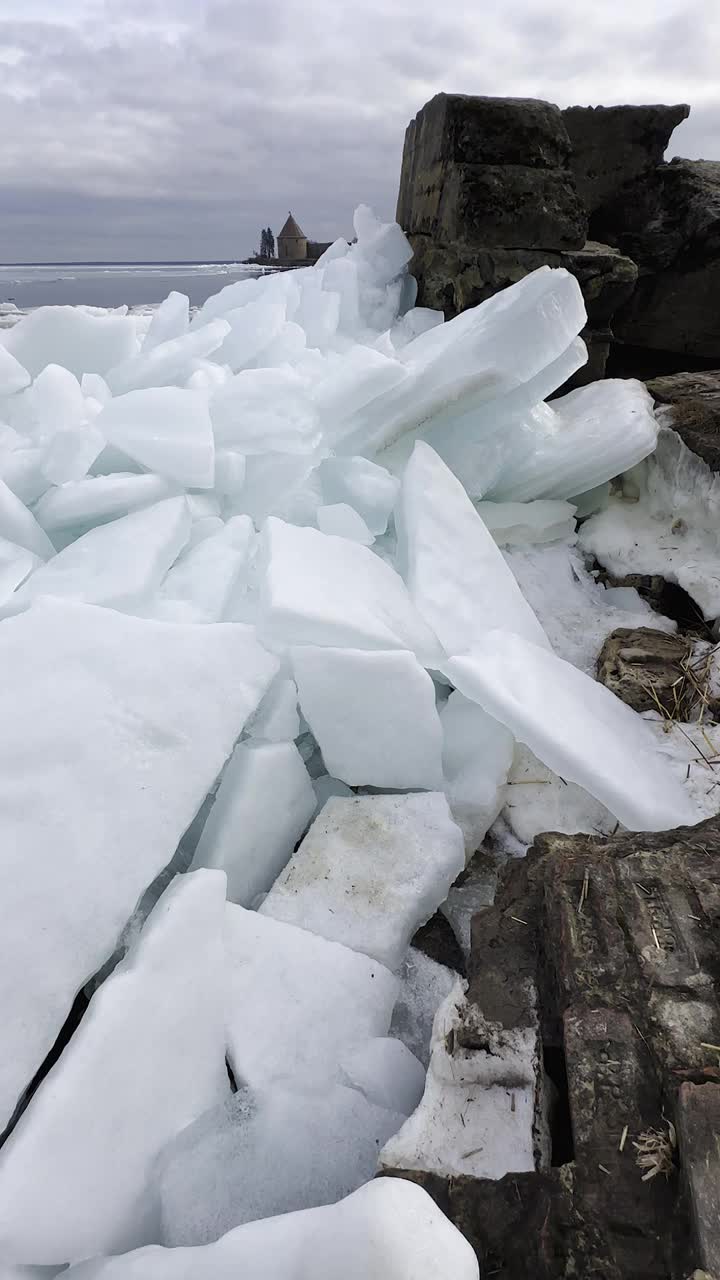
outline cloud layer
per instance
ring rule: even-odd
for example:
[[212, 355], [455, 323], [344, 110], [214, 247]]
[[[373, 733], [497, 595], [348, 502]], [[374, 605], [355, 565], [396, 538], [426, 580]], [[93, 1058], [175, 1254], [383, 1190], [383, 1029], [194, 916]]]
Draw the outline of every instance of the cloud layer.
[[350, 231], [353, 206], [366, 200], [384, 217], [394, 213], [405, 125], [438, 90], [542, 97], [560, 103], [691, 102], [693, 113], [672, 139], [671, 153], [720, 159], [720, 96], [715, 68], [720, 35], [720, 9], [715, 0], [608, 0], [600, 7], [562, 0], [366, 0], [356, 6], [321, 0], [23, 0], [3, 0], [0, 22], [0, 260], [38, 260], [234, 258], [253, 251], [261, 224], [280, 228], [289, 207], [312, 238], [329, 239]]

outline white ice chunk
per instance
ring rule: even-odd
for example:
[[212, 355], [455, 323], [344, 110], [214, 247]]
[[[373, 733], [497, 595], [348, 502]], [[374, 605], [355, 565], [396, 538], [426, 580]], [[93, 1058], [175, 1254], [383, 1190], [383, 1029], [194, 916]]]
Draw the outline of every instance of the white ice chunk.
[[309, 399], [304, 379], [294, 370], [288, 368], [244, 370], [216, 390], [210, 402], [212, 424], [217, 443], [247, 454], [263, 454], [267, 452], [306, 454], [314, 451], [320, 439], [320, 429], [317, 414]]
[[44, 456], [44, 449], [40, 446], [16, 448], [0, 457], [0, 478], [25, 505], [32, 505], [47, 490], [47, 479], [42, 470], [42, 463]]
[[186, 501], [183, 497], [170, 498], [89, 531], [35, 571], [13, 599], [14, 608], [21, 609], [39, 595], [63, 596], [127, 611], [142, 607], [158, 588], [162, 579], [189, 538], [191, 521]]
[[485, 496], [501, 501], [525, 501], [529, 499], [566, 499], [596, 487], [636, 465], [656, 448], [657, 437], [652, 398], [642, 383], [634, 380], [608, 379], [589, 384], [553, 401], [551, 406], [543, 406], [542, 425], [538, 419], [520, 435], [530, 436], [524, 442], [530, 448], [512, 447], [512, 432], [508, 432], [508, 445], [504, 468]]
[[150, 325], [142, 345], [142, 351], [144, 356], [156, 347], [170, 340], [180, 337], [187, 332], [189, 321], [189, 297], [172, 290], [158, 308], [154, 311]]
[[96, 425], [108, 441], [145, 466], [187, 487], [211, 489], [214, 479], [214, 446], [211, 423], [206, 400], [200, 393], [174, 387], [157, 387], [133, 391], [115, 398], [108, 403], [96, 419]]
[[443, 736], [443, 768], [446, 781], [445, 790], [453, 816], [464, 834], [467, 854], [471, 855], [478, 849], [488, 830], [497, 817], [504, 803], [504, 790], [513, 759], [514, 740], [511, 732], [501, 723], [490, 716], [477, 704], [455, 690], [440, 713]]
[[444, 316], [442, 311], [423, 307], [414, 307], [402, 316], [395, 324], [390, 332], [390, 339], [394, 348], [400, 350], [416, 337], [444, 322]]
[[150, 1180], [154, 1161], [168, 1141], [205, 1110], [223, 1101], [229, 1090], [224, 1058], [222, 975], [222, 923], [225, 906], [223, 877], [211, 872], [177, 878], [159, 901], [134, 948], [93, 997], [81, 1024], [0, 1153], [0, 1237], [4, 1255], [13, 1261], [48, 1263], [131, 1249], [157, 1240], [158, 1207]]
[[463, 835], [452, 820], [445, 797], [439, 793], [417, 794], [364, 796], [351, 799], [331, 798], [314, 822], [311, 829], [262, 904], [260, 913], [300, 926], [372, 956], [392, 969], [399, 964], [416, 929], [428, 920], [446, 896], [449, 887], [465, 865]]
[[215, 449], [215, 466], [214, 487], [216, 492], [229, 495], [235, 495], [241, 492], [245, 483], [246, 475], [246, 456], [236, 451], [224, 448]]
[[368, 548], [309, 528], [297, 528], [271, 516], [264, 528], [264, 559], [267, 567], [261, 590], [261, 635], [272, 645], [310, 644], [374, 649], [407, 648], [415, 652], [423, 665], [437, 665], [439, 653], [436, 639], [415, 608], [399, 575]]
[[405, 470], [396, 520], [398, 531], [398, 561], [403, 568], [411, 598], [449, 655], [471, 651], [485, 632], [497, 626], [516, 632], [537, 644], [548, 646], [547, 638], [484, 523], [459, 482], [430, 446], [419, 441]]
[[149, 506], [178, 492], [176, 487], [163, 477], [151, 474], [122, 473], [89, 477], [75, 482], [68, 482], [45, 493], [38, 503], [34, 513], [40, 526], [48, 531], [99, 524], [127, 514], [136, 509]]
[[401, 965], [397, 971], [400, 982], [400, 990], [391, 1021], [390, 1033], [401, 1041], [426, 1068], [429, 1062], [433, 1023], [438, 1009], [454, 987], [458, 977], [455, 971], [435, 961], [417, 948], [410, 947]]
[[41, 560], [47, 560], [55, 555], [55, 548], [45, 532], [33, 515], [3, 480], [0, 479], [0, 537], [30, 551]]
[[136, 349], [136, 330], [134, 321], [131, 317], [108, 314], [93, 314], [82, 308], [70, 306], [47, 306], [31, 311], [2, 336], [5, 348], [35, 377], [49, 364], [60, 365], [80, 378], [86, 372], [105, 374], [110, 368], [133, 355]]
[[323, 461], [319, 469], [323, 494], [326, 504], [347, 503], [360, 514], [373, 534], [380, 535], [385, 532], [390, 514], [396, 502], [400, 486], [397, 478], [384, 468], [360, 456], [329, 458]]
[[474, 504], [483, 521], [499, 546], [507, 546], [543, 543], [571, 537], [575, 531], [575, 507], [565, 501], [553, 500], [537, 500], [521, 503], [512, 502], [502, 503], [483, 501]]
[[228, 875], [228, 899], [248, 907], [253, 905], [258, 896], [269, 889], [286, 864], [315, 809], [315, 795], [307, 771], [293, 742], [256, 742], [238, 745], [226, 767], [213, 805], [199, 841], [192, 865], [220, 868]]
[[656, 751], [651, 732], [641, 718], [603, 686], [552, 653], [513, 633], [497, 630], [480, 639], [471, 654], [450, 659], [443, 670], [461, 692], [502, 723], [560, 777], [578, 783], [609, 808], [626, 827], [633, 830], [665, 830], [699, 820], [681, 787]]
[[443, 785], [442, 760], [442, 730], [436, 708], [433, 682], [410, 651], [378, 651], [302, 646], [292, 649], [292, 659], [301, 709], [320, 747], [326, 767], [332, 775], [353, 786], [369, 785], [395, 789], [441, 789]]
[[34, 422], [34, 434], [41, 439], [52, 437], [57, 431], [76, 429], [86, 419], [86, 402], [77, 378], [68, 370], [55, 364], [48, 364], [35, 380], [31, 390], [27, 394]]
[[275, 742], [292, 741], [300, 735], [300, 722], [298, 712], [298, 695], [296, 683], [291, 678], [279, 676], [272, 683], [256, 712], [248, 723], [247, 732], [250, 737]]
[[366, 546], [370, 546], [374, 540], [374, 536], [363, 519], [354, 508], [345, 503], [338, 503], [319, 507], [317, 513], [317, 524], [321, 532], [345, 538], [359, 543]]
[[399, 983], [384, 966], [362, 954], [310, 932], [229, 903], [226, 908], [227, 994], [226, 1018], [229, 1061], [237, 1082], [259, 1087], [277, 1081], [295, 1082], [337, 1078], [340, 1060], [358, 1046], [387, 1033]]
[[631, 494], [628, 478], [624, 478], [622, 497], [613, 496], [607, 509], [592, 517], [580, 530], [580, 545], [614, 574], [620, 576], [630, 573], [658, 574], [682, 587], [698, 605], [707, 619], [720, 617], [720, 578], [717, 571], [720, 558], [720, 476], [686, 446], [674, 430], [664, 427], [659, 432], [657, 450], [649, 460]]
[[[395, 443], [405, 432], [429, 431], [436, 424], [443, 427], [454, 418], [512, 394], [519, 412], [537, 403], [550, 389], [545, 378], [540, 391], [534, 381], [568, 349], [587, 319], [578, 282], [566, 270], [543, 267], [445, 324], [429, 329], [404, 347], [399, 356], [406, 376], [355, 411], [342, 423], [342, 446], [345, 453], [379, 453]], [[564, 363], [553, 384], [558, 387], [568, 374]]]
[[86, 404], [90, 399], [101, 406], [105, 405], [113, 396], [105, 380], [101, 375], [93, 373], [86, 373], [82, 375], [80, 384], [83, 395], [86, 399]]
[[359, 1091], [336, 1084], [315, 1087], [245, 1089], [195, 1122], [172, 1142], [160, 1159], [157, 1172], [162, 1210], [162, 1243], [171, 1246], [201, 1245], [217, 1239], [235, 1226], [274, 1215], [336, 1202], [374, 1177], [379, 1149], [402, 1126], [404, 1115], [371, 1104]]
[[10, 597], [15, 590], [42, 561], [32, 552], [4, 538], [0, 538], [0, 606]]
[[51, 438], [45, 452], [42, 467], [43, 473], [53, 485], [60, 485], [66, 482], [83, 479], [105, 446], [106, 441], [101, 432], [90, 422], [71, 429], [61, 429]]
[[286, 321], [286, 309], [283, 303], [259, 298], [242, 307], [225, 313], [224, 319], [228, 322], [227, 334], [215, 358], [218, 362], [228, 365], [234, 373], [247, 368], [280, 333]]
[[[236, 516], [224, 525], [219, 521], [219, 530], [204, 537], [179, 557], [163, 581], [151, 611], [157, 616], [203, 622], [230, 621], [229, 610], [240, 579], [247, 578], [251, 541], [254, 537], [254, 526], [248, 516]], [[204, 519], [215, 521], [218, 517], [210, 516]]]
[[184, 383], [194, 371], [196, 362], [218, 351], [230, 330], [228, 323], [222, 319], [217, 319], [198, 330], [169, 339], [148, 349], [144, 343], [141, 353], [109, 370], [106, 376], [107, 383], [114, 396], [120, 396], [133, 391], [150, 388], [160, 388]]
[[368, 1100], [376, 1105], [409, 1116], [421, 1100], [425, 1085], [425, 1070], [422, 1064], [400, 1040], [389, 1037], [373, 1039], [359, 1045], [343, 1057], [341, 1063], [341, 1075], [349, 1086], [360, 1091]]
[[5, 1124], [24, 1088], [51, 1047], [78, 990], [106, 960], [141, 893], [168, 862], [275, 672], [277, 663], [257, 645], [252, 629], [241, 626], [192, 627], [142, 621], [111, 610], [47, 599], [0, 625], [0, 669], [14, 674], [0, 688], [0, 789], [0, 830], [5, 862], [4, 888], [0, 900], [0, 1003], [4, 1046], [0, 1066], [0, 1124]]
[[30, 385], [32, 379], [30, 374], [1, 341], [0, 343], [0, 397], [8, 396], [18, 393]]
[[[424, 1097], [420, 1106], [380, 1154], [380, 1170], [409, 1171], [422, 1170], [446, 1177], [465, 1176], [497, 1180], [512, 1172], [526, 1173], [534, 1170], [534, 1119], [538, 1066], [537, 1055], [537, 1028], [532, 1026], [506, 1030], [485, 1022], [475, 1009], [464, 1005], [463, 984], [459, 982], [436, 1015], [431, 1056]], [[478, 1043], [487, 1042], [487, 1049], [465, 1047], [460, 1032], [475, 1031]]]
[[421, 1187], [399, 1178], [380, 1178], [366, 1184], [340, 1203], [253, 1222], [231, 1231], [214, 1244], [189, 1249], [146, 1248], [119, 1258], [100, 1259], [77, 1266], [67, 1273], [67, 1280], [336, 1280], [340, 1276], [347, 1280], [430, 1280], [479, 1280], [478, 1260], [472, 1248]]

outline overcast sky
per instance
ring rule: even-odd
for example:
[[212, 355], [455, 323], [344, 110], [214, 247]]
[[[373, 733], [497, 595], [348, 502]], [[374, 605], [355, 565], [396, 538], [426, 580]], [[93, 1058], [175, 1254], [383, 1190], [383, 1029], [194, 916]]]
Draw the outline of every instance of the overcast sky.
[[675, 133], [669, 154], [720, 159], [720, 0], [605, 0], [597, 5], [566, 0], [278, 0], [0, 0], [0, 261], [242, 258], [254, 249], [261, 224], [278, 231], [290, 207], [308, 236], [327, 240], [350, 231], [353, 206], [365, 200], [383, 217], [394, 214], [405, 125], [437, 91], [544, 97], [561, 105], [689, 101], [693, 114]]

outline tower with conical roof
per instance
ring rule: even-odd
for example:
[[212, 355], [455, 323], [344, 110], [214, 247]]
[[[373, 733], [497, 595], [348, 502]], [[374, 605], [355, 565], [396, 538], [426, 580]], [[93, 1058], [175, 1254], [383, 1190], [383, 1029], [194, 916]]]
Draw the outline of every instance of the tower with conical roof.
[[300, 261], [307, 258], [308, 248], [308, 239], [290, 212], [282, 229], [277, 236], [278, 256], [281, 261]]

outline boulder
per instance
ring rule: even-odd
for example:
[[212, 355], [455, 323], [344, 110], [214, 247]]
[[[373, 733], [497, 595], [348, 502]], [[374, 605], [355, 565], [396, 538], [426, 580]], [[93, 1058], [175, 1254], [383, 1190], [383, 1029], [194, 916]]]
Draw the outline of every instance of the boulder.
[[587, 216], [568, 165], [570, 144], [559, 108], [542, 101], [439, 94], [423, 107], [406, 132], [397, 211], [398, 222], [409, 235], [427, 235], [444, 246], [460, 243], [477, 248], [491, 247], [561, 249], [581, 247], [586, 238]]
[[713, 471], [720, 472], [720, 369], [705, 372], [681, 373], [652, 379], [646, 384], [657, 405], [663, 406], [661, 416], [663, 423], [675, 430], [690, 450], [703, 459]]
[[[607, 837], [549, 834], [539, 836], [525, 859], [508, 862], [495, 904], [474, 917], [466, 1001], [442, 1051], [455, 1063], [442, 1074], [448, 1085], [467, 1079], [474, 1055], [504, 1052], [522, 1030], [536, 1027], [543, 1047], [544, 1072], [538, 1070], [535, 1119], [535, 1169], [498, 1178], [441, 1173], [432, 1159], [396, 1171], [424, 1186], [476, 1247], [483, 1276], [494, 1272], [509, 1280], [577, 1275], [587, 1280], [659, 1280], [717, 1268], [718, 1115], [720, 1014], [716, 984], [720, 971], [720, 816], [691, 827], [656, 833], [621, 833]], [[501, 1053], [494, 1068], [506, 1085], [506, 1118], [511, 1128], [520, 1081], [505, 1076]], [[460, 1159], [483, 1160], [474, 1140], [458, 1150]], [[466, 1138], [477, 1119], [468, 1107]]]
[[684, 720], [688, 718], [696, 694], [692, 684], [685, 676], [685, 664], [691, 655], [692, 645], [686, 637], [675, 635], [649, 628], [642, 627], [634, 629], [621, 628], [614, 631], [606, 638], [598, 658], [597, 667], [597, 679], [637, 712], [658, 711], [661, 707], [674, 718]]
[[[660, 211], [649, 225], [619, 238], [622, 246], [638, 263], [641, 271], [636, 291], [616, 317], [615, 330], [619, 340], [636, 348], [648, 348], [659, 353], [674, 353], [676, 365], [683, 356], [705, 361], [720, 360], [720, 312], [716, 303], [720, 286], [720, 162], [677, 159], [661, 167]], [[667, 359], [657, 362], [659, 368], [673, 367]]]
[[590, 235], [611, 244], [619, 244], [624, 233], [630, 229], [644, 227], [659, 206], [661, 179], [657, 171], [662, 161], [673, 130], [689, 115], [689, 105], [574, 106], [563, 111], [562, 115], [572, 146], [570, 162], [579, 194], [590, 214]]

